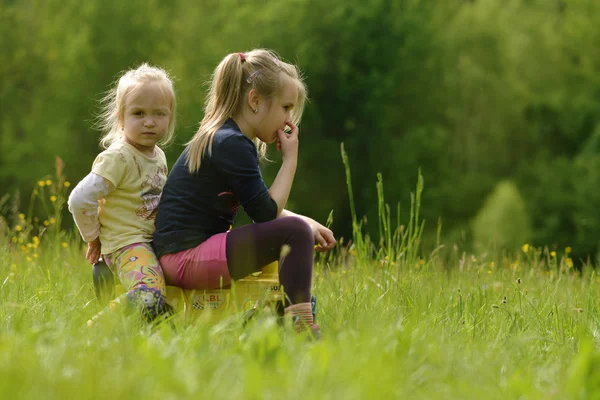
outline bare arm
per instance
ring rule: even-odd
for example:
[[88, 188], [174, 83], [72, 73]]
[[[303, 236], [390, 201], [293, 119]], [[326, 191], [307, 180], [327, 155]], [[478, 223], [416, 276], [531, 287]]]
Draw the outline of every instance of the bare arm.
[[281, 215], [288, 200], [296, 170], [296, 160], [284, 160], [273, 183], [269, 189], [269, 193], [273, 200], [277, 203], [278, 209], [278, 216]]
[[295, 174], [297, 165], [298, 141], [298, 129], [292, 122], [285, 122], [291, 129], [291, 133], [287, 134], [280, 130], [278, 132], [278, 148], [281, 148], [283, 155], [283, 162], [272, 185], [269, 189], [269, 193], [272, 199], [277, 203], [278, 210], [277, 214], [279, 217], [284, 209], [289, 197]]

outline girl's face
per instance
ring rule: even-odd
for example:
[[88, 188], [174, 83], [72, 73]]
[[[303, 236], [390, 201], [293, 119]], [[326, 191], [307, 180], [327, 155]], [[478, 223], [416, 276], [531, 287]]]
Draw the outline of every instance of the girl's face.
[[161, 90], [157, 83], [146, 83], [138, 87], [132, 95], [126, 101], [122, 125], [124, 140], [129, 144], [135, 147], [143, 153], [149, 156], [154, 156], [155, 146], [165, 135], [168, 130], [171, 116], [171, 100]]
[[273, 96], [269, 101], [263, 103], [259, 109], [257, 116], [258, 123], [255, 130], [256, 136], [262, 141], [268, 144], [273, 143], [277, 138], [277, 130], [286, 128], [286, 121], [291, 121], [291, 111], [297, 102], [298, 96], [298, 88], [294, 81], [286, 78], [285, 83], [278, 93]]

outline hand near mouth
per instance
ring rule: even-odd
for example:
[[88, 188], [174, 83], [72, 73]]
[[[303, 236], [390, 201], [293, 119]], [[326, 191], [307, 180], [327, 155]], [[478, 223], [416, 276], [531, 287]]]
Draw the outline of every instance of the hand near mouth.
[[292, 130], [288, 133], [283, 130], [285, 129], [279, 129], [277, 132], [277, 149], [283, 153], [284, 158], [287, 156], [293, 156], [297, 155], [298, 147], [298, 138], [299, 132], [297, 126], [290, 121], [286, 121], [286, 125]]

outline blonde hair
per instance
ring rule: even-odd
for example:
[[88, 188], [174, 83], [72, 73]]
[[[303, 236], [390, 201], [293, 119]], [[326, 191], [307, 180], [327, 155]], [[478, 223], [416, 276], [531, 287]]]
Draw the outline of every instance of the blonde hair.
[[[307, 90], [297, 66], [282, 61], [273, 51], [262, 49], [256, 49], [245, 53], [231, 53], [222, 60], [213, 73], [205, 105], [204, 116], [196, 133], [188, 143], [189, 147], [186, 159], [190, 173], [198, 172], [203, 157], [207, 149], [210, 154], [214, 137], [217, 131], [227, 119], [239, 112], [243, 106], [245, 97], [250, 90], [254, 89], [261, 95], [269, 99], [276, 95], [284, 85], [286, 81], [285, 77], [290, 78], [295, 81], [298, 87], [298, 96], [297, 103], [291, 111], [292, 123], [299, 125], [307, 95]], [[264, 158], [266, 154], [266, 144], [255, 137], [254, 141], [260, 157]]]
[[167, 132], [158, 144], [164, 145], [168, 144], [173, 138], [175, 129], [176, 99], [173, 82], [169, 75], [164, 69], [144, 63], [137, 68], [128, 70], [119, 78], [114, 87], [109, 90], [101, 101], [102, 108], [98, 118], [96, 126], [103, 132], [100, 143], [103, 148], [107, 148], [121, 137], [121, 131], [120, 126], [125, 112], [125, 108], [127, 100], [141, 86], [148, 83], [157, 83], [160, 90], [165, 97], [171, 100], [170, 118]]

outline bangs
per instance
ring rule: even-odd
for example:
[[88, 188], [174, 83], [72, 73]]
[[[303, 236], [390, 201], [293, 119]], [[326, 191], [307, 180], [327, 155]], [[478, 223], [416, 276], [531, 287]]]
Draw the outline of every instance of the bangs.
[[291, 76], [287, 73], [283, 72], [280, 79], [281, 79], [280, 88], [278, 91], [279, 95], [288, 85], [292, 85], [297, 91], [297, 95], [294, 106], [291, 111], [292, 122], [298, 126], [301, 120], [305, 104], [307, 97], [307, 92], [306, 87], [303, 82], [299, 79], [295, 77]]
[[123, 98], [123, 106], [127, 105], [131, 99], [135, 98], [143, 87], [147, 85], [152, 85], [157, 88], [162, 100], [169, 105], [168, 111], [172, 112], [174, 111], [175, 103], [175, 94], [172, 87], [169, 83], [162, 80], [151, 80], [153, 81], [141, 82], [137, 83], [130, 86], [125, 91]]

